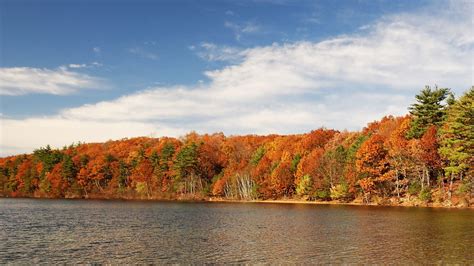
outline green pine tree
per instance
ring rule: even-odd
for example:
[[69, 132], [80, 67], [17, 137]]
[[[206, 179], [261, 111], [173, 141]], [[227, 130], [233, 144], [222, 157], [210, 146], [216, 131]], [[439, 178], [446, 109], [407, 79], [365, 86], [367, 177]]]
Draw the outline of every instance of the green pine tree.
[[78, 171], [77, 172], [77, 168], [74, 163], [71, 156], [69, 155], [64, 155], [63, 159], [62, 168], [62, 175], [65, 181], [71, 184], [74, 182]]
[[449, 102], [452, 102], [452, 94], [449, 89], [436, 87], [432, 89], [427, 85], [419, 94], [415, 96], [417, 103], [412, 104], [409, 108], [410, 113], [413, 117], [411, 127], [407, 134], [407, 138], [420, 138], [425, 132], [430, 125], [435, 125], [439, 126], [445, 118], [446, 106], [443, 102], [448, 98]]
[[128, 179], [130, 175], [130, 171], [129, 167], [126, 162], [122, 159], [120, 159], [119, 162], [119, 168], [118, 185], [120, 189], [123, 189], [127, 187], [128, 183]]
[[440, 145], [439, 152], [443, 159], [445, 159], [447, 163], [444, 169], [447, 176], [458, 176], [462, 177], [462, 173], [469, 173], [474, 163], [474, 87], [470, 87], [472, 88], [447, 109], [447, 119], [440, 131]]
[[192, 142], [192, 143], [185, 146], [181, 148], [176, 157], [174, 165], [174, 169], [176, 170], [178, 179], [184, 178], [191, 174], [196, 174], [198, 165], [197, 166], [198, 147], [196, 143]]
[[171, 142], [167, 142], [163, 147], [162, 152], [161, 150], [161, 155], [159, 159], [159, 164], [162, 172], [167, 171], [169, 170], [169, 164], [168, 164], [172, 159], [175, 152], [175, 148], [173, 144]]

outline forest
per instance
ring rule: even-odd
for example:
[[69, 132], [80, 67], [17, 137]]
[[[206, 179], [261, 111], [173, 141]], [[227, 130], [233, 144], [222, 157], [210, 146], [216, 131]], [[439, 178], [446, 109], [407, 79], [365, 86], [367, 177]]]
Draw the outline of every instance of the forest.
[[462, 96], [455, 98], [450, 89], [426, 86], [415, 98], [406, 115], [401, 117], [387, 116], [378, 121], [374, 121], [358, 132], [340, 131], [323, 128], [317, 129], [305, 134], [261, 136], [257, 135], [227, 136], [221, 133], [200, 135], [193, 132], [179, 138], [164, 137], [156, 138], [142, 137], [95, 143], [76, 143], [61, 149], [54, 149], [48, 146], [37, 149], [33, 153], [0, 158], [0, 196], [7, 197], [136, 199], [191, 200], [256, 200], [279, 199], [314, 201], [353, 202], [363, 204], [398, 205], [428, 205], [465, 207], [474, 205], [474, 102], [474, 87], [469, 88]]

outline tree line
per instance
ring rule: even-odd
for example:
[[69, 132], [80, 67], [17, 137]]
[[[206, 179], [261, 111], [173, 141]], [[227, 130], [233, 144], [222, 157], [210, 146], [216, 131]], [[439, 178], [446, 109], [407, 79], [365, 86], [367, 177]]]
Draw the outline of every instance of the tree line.
[[330, 200], [372, 202], [383, 204], [395, 204], [405, 202], [434, 202], [445, 205], [472, 204], [474, 152], [474, 86], [457, 99], [449, 89], [427, 86], [417, 95], [406, 116], [398, 117], [388, 116], [369, 124], [359, 132], [340, 131], [322, 128], [304, 134], [259, 136], [253, 135], [225, 137], [222, 133], [200, 135], [193, 132], [181, 138], [150, 138], [144, 137], [97, 143], [78, 143], [56, 150], [48, 146], [40, 148], [29, 154], [0, 158], [0, 195], [14, 197], [87, 198], [140, 198], [169, 199], [218, 197], [241, 200], [295, 198], [326, 201]]

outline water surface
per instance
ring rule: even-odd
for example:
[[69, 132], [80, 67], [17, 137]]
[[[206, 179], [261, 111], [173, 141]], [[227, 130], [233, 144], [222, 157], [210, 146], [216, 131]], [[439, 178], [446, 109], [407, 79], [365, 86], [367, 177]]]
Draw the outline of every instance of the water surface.
[[186, 262], [259, 263], [329, 263], [357, 262], [362, 263], [474, 263], [474, 211], [420, 208], [279, 204], [143, 202], [133, 201], [57, 200], [19, 199], [0, 199], [0, 263], [60, 263], [64, 262], [81, 263], [182, 263]]

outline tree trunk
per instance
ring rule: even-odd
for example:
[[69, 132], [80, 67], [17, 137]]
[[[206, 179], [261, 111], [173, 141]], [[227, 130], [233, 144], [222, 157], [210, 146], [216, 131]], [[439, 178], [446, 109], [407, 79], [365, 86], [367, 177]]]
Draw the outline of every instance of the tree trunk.
[[430, 175], [429, 168], [427, 167], [425, 167], [426, 175], [427, 185], [429, 189], [430, 187]]
[[151, 186], [151, 183], [148, 179], [146, 183], [147, 187], [147, 196], [150, 200], [152, 192]]
[[470, 195], [470, 202], [474, 196], [474, 181], [472, 176], [468, 177], [470, 178], [470, 182], [471, 186], [470, 191], [471, 192]]
[[448, 193], [449, 201], [451, 201], [452, 195], [452, 190], [454, 175], [454, 173], [451, 173], [450, 183], [449, 185], [449, 189]]
[[96, 186], [99, 190], [100, 191], [102, 192], [103, 190], [101, 186], [100, 185], [99, 180], [95, 179], [94, 181], [96, 182], [94, 182]]
[[[424, 172], [422, 169], [421, 174], [420, 180], [421, 186], [422, 191], [424, 187]], [[420, 173], [417, 174], [420, 176]]]
[[396, 184], [397, 198], [400, 199], [399, 183], [399, 177], [398, 168], [396, 171]]
[[[403, 171], [403, 175], [405, 179], [408, 179], [407, 173], [407, 169], [404, 167]], [[404, 191], [406, 191], [408, 186], [408, 182], [405, 182]]]

